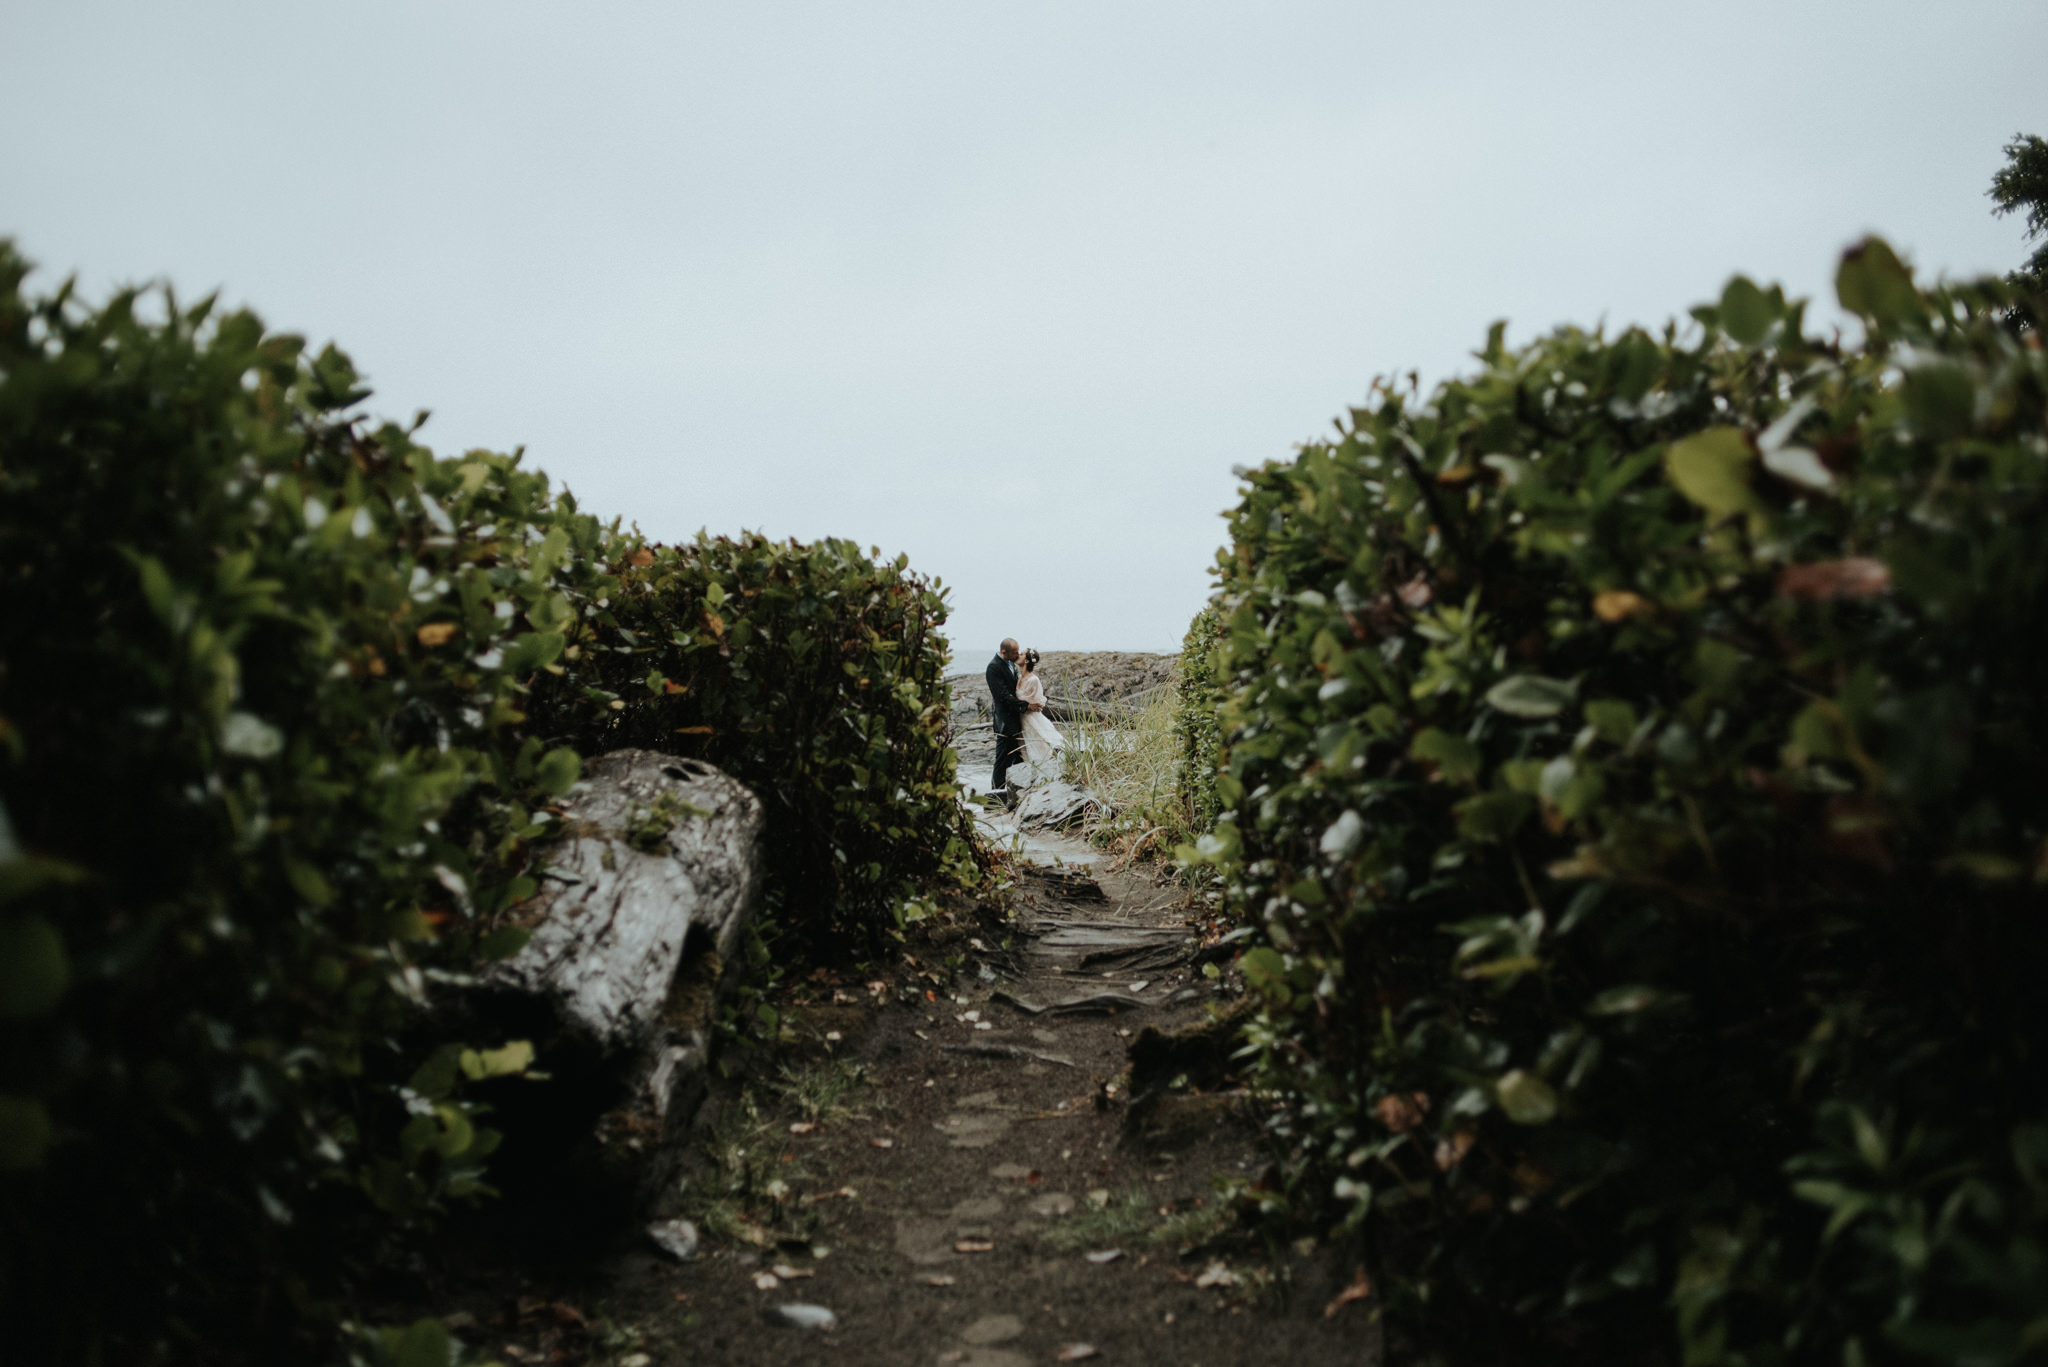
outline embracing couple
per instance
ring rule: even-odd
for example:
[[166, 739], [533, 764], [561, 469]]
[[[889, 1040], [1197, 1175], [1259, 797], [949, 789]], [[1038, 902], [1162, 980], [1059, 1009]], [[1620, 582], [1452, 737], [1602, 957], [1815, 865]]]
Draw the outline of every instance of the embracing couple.
[[1036, 763], [1052, 758], [1064, 749], [1065, 741], [1045, 713], [1046, 693], [1043, 682], [1038, 676], [1039, 654], [1035, 649], [1021, 652], [1015, 639], [1005, 638], [986, 670], [997, 747], [989, 790], [1008, 808], [1014, 808], [1019, 798], [1008, 782], [1011, 764]]

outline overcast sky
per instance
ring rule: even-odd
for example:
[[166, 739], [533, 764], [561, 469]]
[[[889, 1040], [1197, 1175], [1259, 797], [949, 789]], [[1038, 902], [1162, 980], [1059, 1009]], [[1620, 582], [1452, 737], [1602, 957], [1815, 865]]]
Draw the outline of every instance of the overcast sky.
[[1715, 4], [1044, 3], [388, 4], [0, 2], [0, 227], [54, 280], [75, 272], [88, 291], [164, 276], [190, 299], [218, 287], [277, 327], [340, 342], [371, 379], [379, 414], [435, 413], [422, 435], [443, 452], [521, 446], [593, 511], [625, 516], [659, 539], [750, 529], [803, 538], [840, 534], [897, 553], [951, 586], [958, 655], [976, 665], [1004, 633], [1046, 648], [1172, 649], [1205, 596], [1237, 465], [1285, 457], [1388, 371], [1456, 372], [1497, 317], [1522, 341], [1561, 322], [1655, 323], [1713, 295], [1734, 270], [1830, 301], [1835, 254], [1866, 231], [1881, 231], [1928, 275], [2005, 271], [2024, 258], [2020, 223], [1992, 218], [1984, 191], [2014, 131], [2048, 133], [2048, 8], [2041, 0]]

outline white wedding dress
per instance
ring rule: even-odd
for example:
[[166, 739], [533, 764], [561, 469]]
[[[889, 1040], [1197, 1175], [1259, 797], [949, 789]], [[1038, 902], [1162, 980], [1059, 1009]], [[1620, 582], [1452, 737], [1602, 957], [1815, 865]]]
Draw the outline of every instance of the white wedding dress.
[[[1025, 758], [1034, 766], [1059, 757], [1066, 745], [1065, 739], [1043, 711], [1027, 711], [1024, 716], [1023, 729]], [[1037, 674], [1027, 674], [1018, 685], [1017, 695], [1021, 703], [1044, 705], [1046, 701], [1045, 687]]]

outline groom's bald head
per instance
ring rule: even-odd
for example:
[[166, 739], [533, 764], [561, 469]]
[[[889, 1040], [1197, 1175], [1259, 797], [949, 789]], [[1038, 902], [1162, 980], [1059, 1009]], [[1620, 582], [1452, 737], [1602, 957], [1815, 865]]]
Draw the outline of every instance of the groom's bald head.
[[1013, 660], [1017, 657], [1019, 649], [1017, 641], [1013, 638], [1005, 638], [1000, 642], [999, 653], [1003, 658]]

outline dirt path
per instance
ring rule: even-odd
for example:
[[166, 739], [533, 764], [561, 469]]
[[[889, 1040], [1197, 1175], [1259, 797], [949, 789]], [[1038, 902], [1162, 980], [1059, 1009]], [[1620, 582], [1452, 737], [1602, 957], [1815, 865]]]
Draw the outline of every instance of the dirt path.
[[[991, 1367], [1070, 1361], [1135, 1364], [1373, 1363], [1379, 1360], [1373, 1303], [1354, 1299], [1324, 1315], [1349, 1279], [1307, 1244], [1270, 1250], [1239, 1228], [1222, 1185], [1255, 1179], [1264, 1160], [1254, 1117], [1241, 1094], [1190, 1083], [1130, 1102], [1127, 1047], [1148, 1026], [1166, 1033], [1210, 1019], [1230, 1001], [1191, 961], [1190, 914], [1175, 891], [1095, 866], [1081, 844], [1043, 836], [1029, 843], [1002, 929], [962, 935], [965, 957], [946, 992], [902, 969], [870, 982], [815, 975], [786, 1017], [810, 1048], [778, 1072], [712, 1101], [700, 1126], [708, 1140], [680, 1198], [705, 1232], [702, 1252], [686, 1264], [636, 1245], [571, 1278], [537, 1280], [465, 1325], [465, 1336], [509, 1362], [584, 1361], [643, 1367], [671, 1364], [964, 1364]], [[829, 1327], [787, 1328], [791, 1305], [830, 1311]]]

